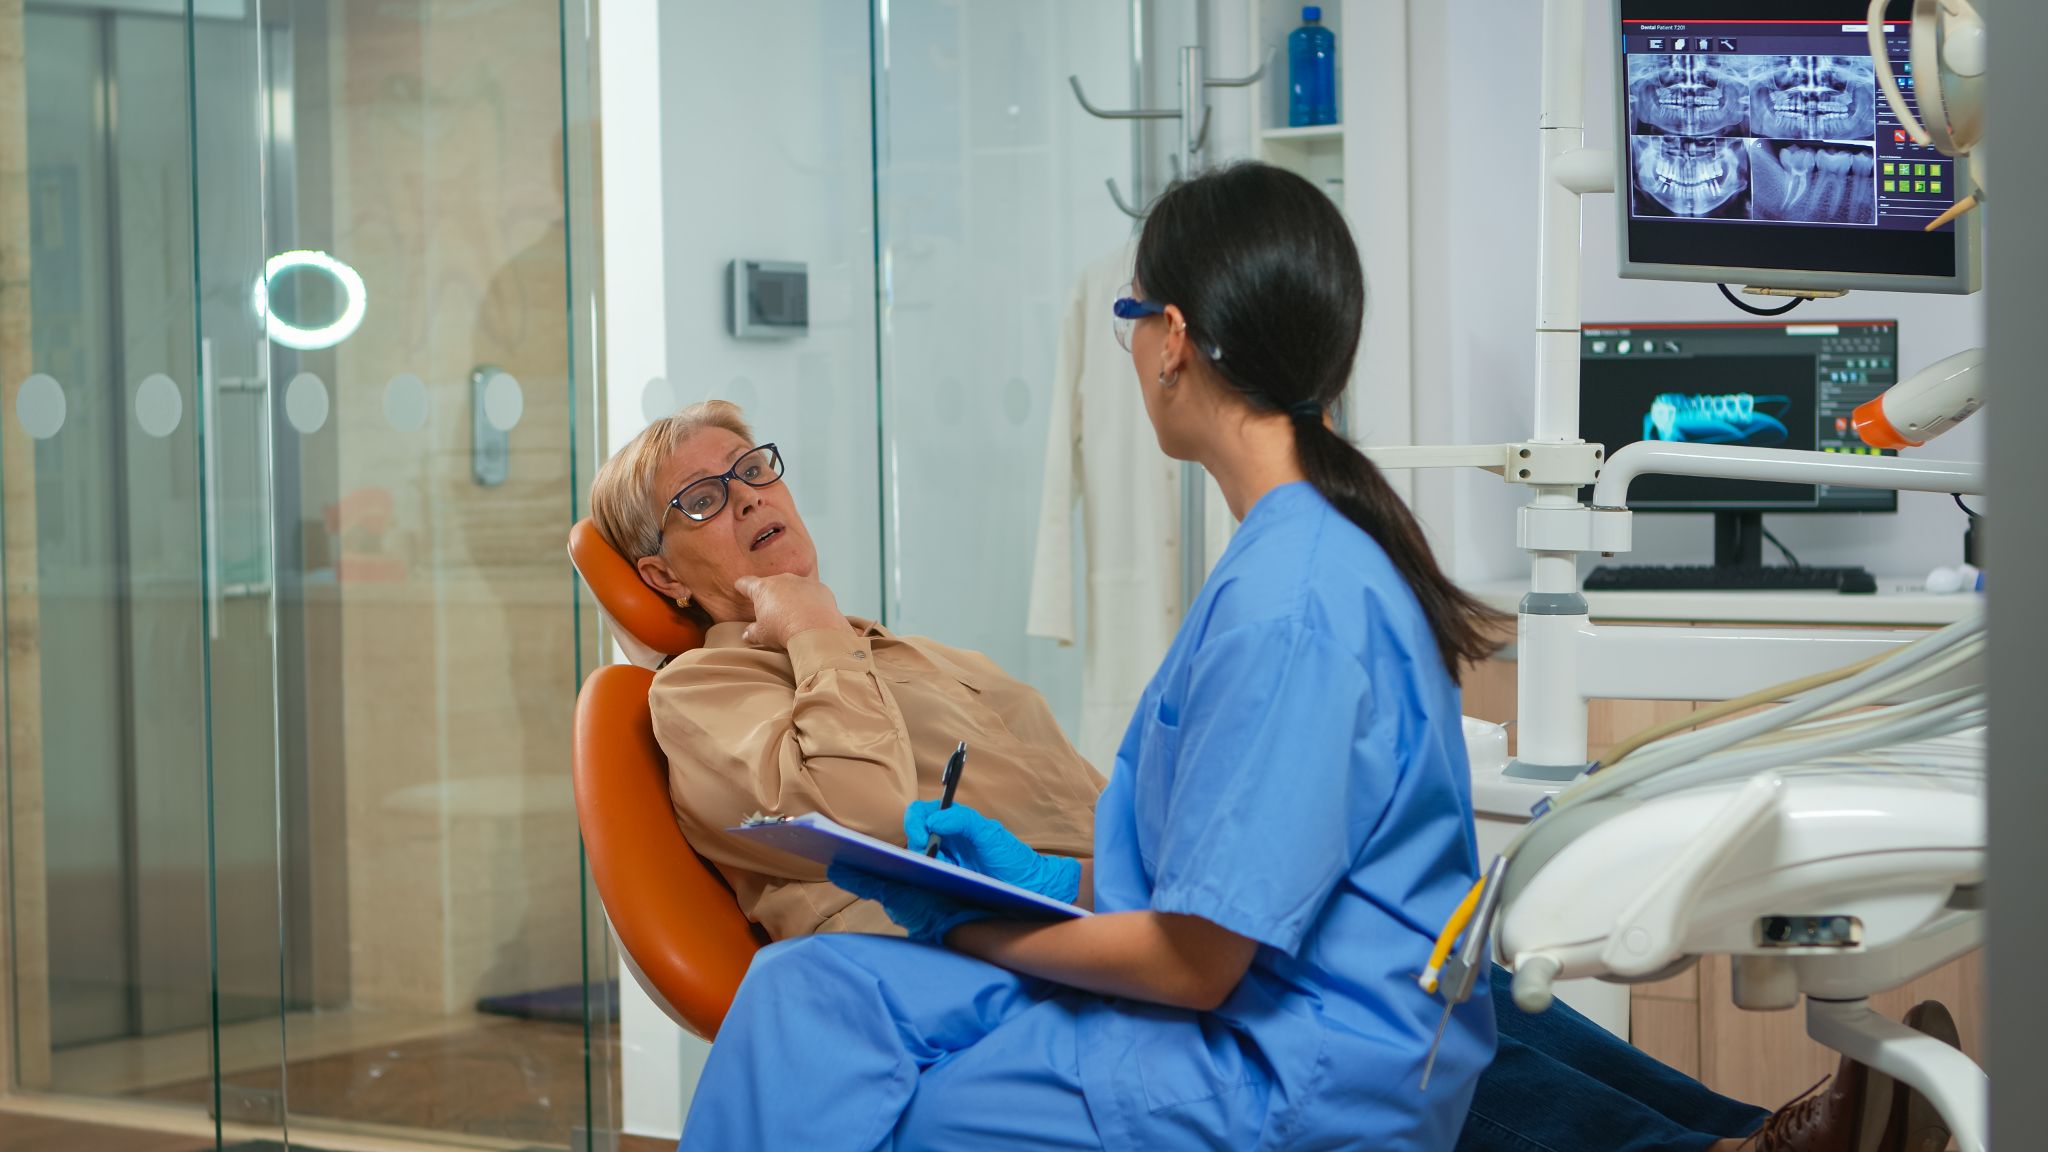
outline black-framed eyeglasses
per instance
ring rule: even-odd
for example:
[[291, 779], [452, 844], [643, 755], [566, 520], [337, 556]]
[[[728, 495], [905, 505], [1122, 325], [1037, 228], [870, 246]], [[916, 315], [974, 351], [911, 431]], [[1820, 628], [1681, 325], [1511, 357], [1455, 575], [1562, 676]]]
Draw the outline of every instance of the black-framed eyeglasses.
[[715, 517], [728, 503], [730, 482], [736, 479], [754, 488], [765, 488], [779, 482], [784, 472], [784, 463], [775, 444], [767, 443], [748, 450], [723, 474], [697, 480], [681, 489], [668, 503], [664, 510], [663, 529], [669, 510], [677, 511], [693, 521], [704, 522]]

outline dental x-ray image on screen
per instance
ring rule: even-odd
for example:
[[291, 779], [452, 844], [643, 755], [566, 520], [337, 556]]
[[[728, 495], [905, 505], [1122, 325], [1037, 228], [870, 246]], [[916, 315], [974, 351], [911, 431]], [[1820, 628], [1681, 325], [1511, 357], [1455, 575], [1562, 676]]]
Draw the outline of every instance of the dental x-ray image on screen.
[[1632, 135], [1731, 136], [1801, 140], [1871, 141], [1876, 128], [1876, 81], [1869, 58], [1825, 55], [1700, 55], [1652, 54], [1627, 57], [1628, 101]]
[[1762, 220], [1871, 225], [1878, 223], [1874, 174], [1876, 164], [1874, 147], [1864, 144], [1770, 140], [1748, 141], [1754, 218]]
[[1637, 216], [1657, 216], [1702, 219], [1747, 219], [1751, 216], [1749, 158], [1744, 140], [1716, 137], [1662, 136], [1634, 136], [1629, 143], [1633, 151], [1632, 212]]
[[1749, 102], [1749, 135], [1762, 138], [1805, 140], [1870, 141], [1876, 126], [1876, 88], [1873, 62], [1867, 57], [1813, 55], [1753, 56]]
[[1785, 444], [1790, 434], [1784, 419], [1793, 407], [1790, 395], [1755, 395], [1748, 393], [1695, 394], [1669, 392], [1657, 394], [1642, 419], [1642, 440], [1769, 447]]
[[1752, 63], [1749, 57], [1717, 55], [1636, 55], [1628, 58], [1628, 100], [1631, 119], [1630, 135], [1745, 136]]

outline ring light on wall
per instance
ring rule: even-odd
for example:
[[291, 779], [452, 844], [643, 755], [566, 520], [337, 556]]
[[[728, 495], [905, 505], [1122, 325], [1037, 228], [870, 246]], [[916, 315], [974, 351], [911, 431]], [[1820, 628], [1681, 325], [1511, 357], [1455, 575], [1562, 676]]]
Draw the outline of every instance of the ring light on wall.
[[[361, 276], [349, 265], [323, 252], [299, 249], [270, 257], [252, 289], [252, 304], [257, 315], [264, 320], [268, 337], [272, 342], [300, 350], [314, 350], [332, 347], [354, 333], [362, 321], [366, 311], [366, 288]], [[342, 303], [340, 314], [331, 323], [318, 327], [303, 327], [286, 320], [270, 310], [268, 283], [291, 272], [317, 272], [333, 280], [341, 293]]]

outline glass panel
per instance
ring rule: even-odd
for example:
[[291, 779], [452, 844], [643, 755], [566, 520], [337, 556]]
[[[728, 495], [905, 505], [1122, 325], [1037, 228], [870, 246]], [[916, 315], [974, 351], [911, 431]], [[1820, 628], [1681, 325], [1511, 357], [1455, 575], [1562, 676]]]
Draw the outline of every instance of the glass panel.
[[[242, 43], [258, 55], [264, 140], [261, 213], [251, 269], [267, 267], [269, 439], [268, 539], [272, 544], [276, 748], [272, 820], [247, 824], [277, 838], [274, 881], [282, 895], [284, 1066], [227, 1080], [249, 1097], [282, 1094], [295, 1141], [335, 1128], [465, 1143], [567, 1148], [576, 1128], [609, 1123], [608, 1074], [609, 990], [590, 982], [582, 869], [568, 775], [570, 706], [587, 646], [562, 549], [580, 488], [575, 437], [590, 385], [572, 363], [591, 302], [572, 308], [571, 207], [564, 190], [565, 152], [587, 164], [587, 140], [565, 141], [565, 79], [564, 8], [555, 2], [266, 0]], [[234, 554], [224, 473], [221, 530], [224, 566]], [[217, 645], [216, 685], [227, 690]]]
[[[601, 251], [598, 174], [596, 0], [568, 0], [561, 5], [564, 172], [570, 353], [566, 367], [569, 464], [566, 497], [572, 520], [586, 516], [589, 479], [604, 457], [597, 399], [602, 383], [599, 350]], [[623, 1130], [620, 970], [607, 921], [584, 860], [578, 838], [579, 980], [585, 994], [580, 1014], [583, 1042], [583, 1117], [578, 1123], [589, 1138], [572, 1132], [571, 1147], [607, 1148], [606, 1136]], [[570, 597], [576, 686], [603, 661], [601, 614], [587, 587], [565, 567], [562, 571]], [[568, 761], [565, 754], [553, 770], [561, 771]]]
[[[588, 181], [590, 146], [583, 2], [239, 0], [0, 3], [0, 475], [4, 475], [6, 772], [0, 1015], [0, 1088], [100, 1097], [116, 1123], [175, 1128], [192, 1142], [310, 1139], [338, 1127], [467, 1146], [569, 1147], [578, 1128], [615, 1129], [616, 1031], [601, 917], [588, 897], [567, 780], [569, 703], [596, 644], [561, 548], [586, 483], [594, 409], [589, 346], [595, 301], [569, 254], [594, 240]], [[53, 1138], [70, 1148], [105, 1136], [81, 1128]]]
[[[1095, 120], [1077, 108], [1065, 79], [1077, 73], [1097, 103], [1122, 106], [1130, 86], [1129, 6], [1086, 1], [1022, 5], [999, 0], [894, 0], [887, 7], [880, 192], [883, 259], [890, 271], [882, 353], [891, 624], [982, 652], [1044, 694], [1080, 748], [1106, 772], [1122, 724], [1083, 722], [1086, 577], [1078, 506], [1055, 500], [1044, 515], [1074, 546], [1075, 564], [1034, 581], [1049, 436], [1078, 436], [1079, 346], [1057, 360], [1076, 282], [1085, 267], [1117, 252], [1130, 236], [1131, 221], [1114, 207], [1102, 184], [1110, 176], [1128, 190], [1132, 135], [1127, 123]], [[1076, 602], [1067, 613], [1075, 644], [1026, 635], [1033, 595], [1057, 602], [1062, 581]], [[1077, 337], [1108, 339], [1107, 312], [1078, 318]], [[1130, 448], [1133, 464], [1163, 464], [1147, 430]], [[1116, 733], [1089, 745], [1081, 735], [1094, 728]], [[1134, 385], [1120, 398], [1139, 404]]]
[[264, 181], [290, 188], [290, 173], [270, 170], [278, 155], [266, 151], [264, 71], [275, 65], [259, 9], [199, 8], [191, 31], [203, 392], [206, 574], [214, 777], [213, 825], [219, 1049], [218, 1072], [161, 1091], [217, 1101], [219, 1117], [245, 1136], [281, 1137], [284, 1115], [277, 1070], [284, 1056], [280, 1012], [306, 1008], [307, 991], [286, 960], [301, 961], [303, 952], [285, 947], [282, 905], [305, 880], [282, 866], [280, 823], [304, 773], [302, 750], [281, 744], [275, 691], [282, 663], [268, 573], [272, 382], [291, 379], [300, 366], [270, 354], [251, 294], [264, 269], [269, 196]]
[[[194, 290], [190, 72], [186, 21], [119, 5], [11, 4], [0, 10], [0, 231], [0, 462], [4, 462], [7, 753], [6, 966], [14, 975], [0, 1074], [20, 1089], [149, 1101], [163, 1085], [210, 1080], [212, 1049], [203, 515], [205, 494], [198, 413], [202, 374]], [[189, 1100], [187, 1132], [204, 1102]]]

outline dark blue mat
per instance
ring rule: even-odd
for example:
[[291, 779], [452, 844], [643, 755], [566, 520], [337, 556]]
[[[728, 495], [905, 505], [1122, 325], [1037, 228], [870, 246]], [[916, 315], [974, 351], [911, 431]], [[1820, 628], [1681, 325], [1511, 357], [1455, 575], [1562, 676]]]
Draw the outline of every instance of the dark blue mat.
[[[476, 1003], [477, 1010], [482, 1013], [525, 1019], [572, 1023], [583, 1022], [585, 1007], [585, 989], [582, 985], [570, 984], [557, 987], [483, 998]], [[618, 990], [616, 980], [588, 989], [594, 1009], [604, 1013], [604, 1020], [618, 1020], [617, 1002]]]

